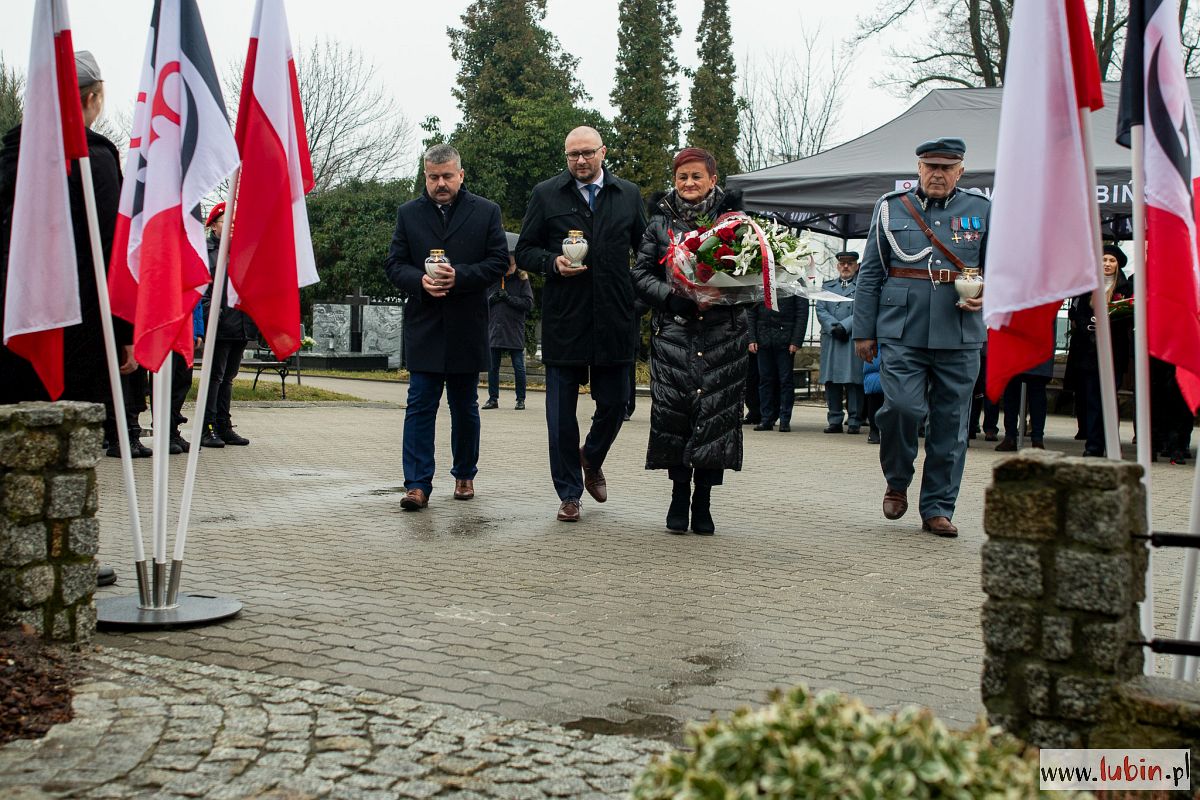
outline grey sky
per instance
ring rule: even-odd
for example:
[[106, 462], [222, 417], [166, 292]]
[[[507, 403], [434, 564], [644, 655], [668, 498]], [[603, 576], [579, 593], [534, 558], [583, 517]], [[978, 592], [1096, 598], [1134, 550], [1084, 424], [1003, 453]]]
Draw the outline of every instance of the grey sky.
[[[414, 124], [430, 114], [439, 116], [447, 129], [459, 118], [451, 92], [456, 71], [445, 34], [446, 26], [456, 26], [469, 1], [415, 2], [388, 0], [288, 0], [288, 14], [294, 44], [328, 35], [358, 48], [375, 63], [378, 76], [396, 96], [399, 106]], [[69, 2], [75, 47], [94, 51], [105, 77], [109, 108], [132, 109], [152, 0], [76, 0]], [[833, 45], [852, 34], [857, 16], [877, 5], [870, 0], [730, 0], [736, 55], [740, 68], [751, 51], [788, 51], [798, 46], [801, 28], [816, 29]], [[567, 50], [580, 57], [579, 75], [600, 111], [612, 115], [608, 99], [615, 71], [618, 6], [617, 0], [549, 0], [546, 23]], [[848, 80], [843, 115], [835, 137], [839, 142], [872, 129], [899, 113], [909, 103], [871, 85], [872, 77], [888, 67], [879, 42], [856, 57]], [[222, 72], [245, 55], [253, 0], [198, 0], [216, 63]], [[5, 25], [0, 26], [0, 51], [5, 61], [26, 69], [34, 0], [3, 0]], [[676, 51], [684, 67], [696, 64], [695, 36], [702, 0], [678, 0], [677, 11], [683, 32]], [[237, 98], [225, 98], [232, 114]], [[680, 95], [686, 103], [686, 81]]]

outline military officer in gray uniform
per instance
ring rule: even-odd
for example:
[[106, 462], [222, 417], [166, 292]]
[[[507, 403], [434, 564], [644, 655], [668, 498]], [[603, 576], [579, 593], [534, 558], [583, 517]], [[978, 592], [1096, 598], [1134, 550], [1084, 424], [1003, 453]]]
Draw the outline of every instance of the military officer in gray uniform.
[[964, 468], [971, 395], [986, 334], [980, 297], [960, 302], [953, 283], [963, 267], [984, 267], [990, 201], [978, 191], [956, 188], [964, 169], [965, 142], [958, 138], [940, 138], [917, 146], [919, 185], [916, 190], [888, 193], [876, 204], [859, 276], [853, 328], [857, 354], [866, 361], [881, 353], [881, 377], [885, 400], [876, 417], [882, 436], [880, 458], [887, 484], [882, 507], [886, 519], [900, 519], [908, 509], [907, 491], [914, 474], [918, 427], [928, 412], [924, 470], [919, 505], [923, 529], [941, 536], [957, 536], [957, 529], [951, 522]]
[[825, 434], [843, 433], [843, 421], [848, 422], [847, 433], [859, 434], [865, 413], [865, 396], [863, 392], [863, 363], [857, 356], [852, 338], [853, 330], [854, 303], [859, 267], [859, 253], [845, 250], [836, 255], [839, 276], [823, 283], [822, 290], [849, 298], [850, 301], [817, 301], [815, 305], [821, 332], [820, 381], [824, 384], [828, 413]]

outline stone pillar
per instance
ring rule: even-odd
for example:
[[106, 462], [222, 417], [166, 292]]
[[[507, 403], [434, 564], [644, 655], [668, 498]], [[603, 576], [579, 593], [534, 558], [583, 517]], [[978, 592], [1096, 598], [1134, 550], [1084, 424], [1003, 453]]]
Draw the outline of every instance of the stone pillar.
[[1036, 451], [1001, 461], [994, 469], [994, 481], [987, 491], [984, 522], [988, 538], [982, 553], [982, 584], [987, 595], [981, 620], [986, 651], [981, 693], [991, 722], [1038, 747], [1085, 747], [1121, 685], [1139, 675], [1143, 667], [1137, 604], [1144, 597], [1145, 543], [1130, 536], [1145, 531], [1144, 496], [1139, 465], [1099, 459], [1068, 458]]
[[95, 466], [102, 452], [104, 406], [78, 402], [40, 403], [0, 406], [0, 625], [28, 624], [49, 640], [88, 641], [95, 631], [96, 555], [99, 537]]

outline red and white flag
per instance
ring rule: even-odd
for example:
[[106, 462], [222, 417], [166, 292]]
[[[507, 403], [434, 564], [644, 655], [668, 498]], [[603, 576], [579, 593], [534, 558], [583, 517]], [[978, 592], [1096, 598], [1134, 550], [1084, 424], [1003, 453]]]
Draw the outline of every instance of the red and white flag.
[[1195, 155], [1200, 144], [1196, 120], [1184, 72], [1177, 3], [1160, 0], [1133, 0], [1131, 4], [1123, 71], [1117, 142], [1130, 146], [1129, 129], [1136, 125], [1144, 126], [1144, 163], [1146, 218], [1145, 296], [1133, 302], [1146, 302], [1148, 351], [1151, 355], [1177, 366], [1176, 379], [1190, 409], [1200, 408], [1200, 243], [1196, 198], [1200, 185], [1200, 159]]
[[71, 160], [88, 156], [66, 0], [38, 0], [35, 10], [20, 143], [5, 294], [4, 343], [13, 352], [30, 361], [52, 400], [60, 397], [64, 389], [63, 328], [81, 323], [77, 260], [67, 181]]
[[109, 284], [114, 314], [134, 323], [134, 352], [137, 362], [156, 372], [172, 349], [191, 363], [193, 354], [192, 311], [210, 279], [204, 230], [198, 203], [237, 168], [238, 157], [203, 25], [194, 0], [156, 0], [146, 49], [115, 234]]
[[313, 188], [314, 180], [283, 0], [257, 0], [242, 86], [235, 137], [243, 160], [232, 226], [228, 271], [236, 299], [236, 307], [250, 315], [278, 358], [285, 358], [300, 348], [300, 315], [299, 288], [318, 282], [304, 195]]
[[1091, 198], [1094, 192], [1094, 176], [1086, 169], [1084, 139], [1078, 114], [1081, 108], [1096, 110], [1103, 105], [1097, 64], [1083, 0], [1052, 0], [1015, 4], [1005, 76], [986, 264], [985, 320], [988, 330], [986, 394], [997, 401], [1011, 378], [1053, 357], [1055, 317], [1065, 298], [1092, 291], [1098, 283]]

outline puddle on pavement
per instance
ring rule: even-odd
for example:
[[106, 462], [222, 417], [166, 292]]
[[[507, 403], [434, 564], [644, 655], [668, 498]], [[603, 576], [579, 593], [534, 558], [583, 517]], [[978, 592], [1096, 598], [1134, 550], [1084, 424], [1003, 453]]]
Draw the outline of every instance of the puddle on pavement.
[[678, 740], [684, 726], [682, 722], [664, 715], [647, 715], [633, 718], [623, 722], [618, 722], [598, 717], [585, 717], [565, 723], [562, 727], [587, 733], [601, 735], [612, 735], [669, 740]]

